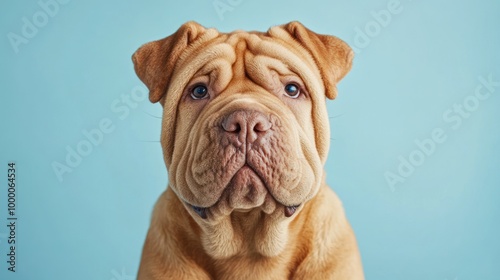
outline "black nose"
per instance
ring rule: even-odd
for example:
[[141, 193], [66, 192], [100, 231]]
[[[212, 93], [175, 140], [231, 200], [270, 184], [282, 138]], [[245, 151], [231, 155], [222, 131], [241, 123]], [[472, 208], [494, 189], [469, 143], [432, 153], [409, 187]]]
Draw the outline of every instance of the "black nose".
[[222, 123], [222, 127], [226, 134], [230, 139], [239, 140], [242, 144], [242, 142], [246, 142], [251, 143], [267, 134], [269, 132], [272, 125], [267, 116], [260, 112], [256, 111], [250, 111], [238, 110], [227, 115], [224, 119]]

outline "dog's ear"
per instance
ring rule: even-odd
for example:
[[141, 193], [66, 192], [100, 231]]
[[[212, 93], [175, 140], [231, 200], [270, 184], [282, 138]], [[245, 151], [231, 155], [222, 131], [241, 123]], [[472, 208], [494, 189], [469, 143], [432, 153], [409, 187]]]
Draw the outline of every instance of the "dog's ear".
[[184, 50], [205, 32], [206, 28], [195, 22], [187, 22], [180, 27], [175, 33], [163, 39], [147, 43], [142, 46], [133, 54], [132, 58], [136, 73], [141, 80], [148, 88], [150, 92], [149, 100], [154, 103], [159, 101], [167, 91], [176, 61]]
[[334, 36], [318, 34], [308, 29], [298, 22], [294, 21], [279, 27], [285, 30], [311, 54], [321, 73], [324, 83], [326, 92], [325, 93], [329, 99], [334, 99], [337, 95], [337, 90], [336, 85], [349, 71], [351, 69], [354, 53], [347, 43]]

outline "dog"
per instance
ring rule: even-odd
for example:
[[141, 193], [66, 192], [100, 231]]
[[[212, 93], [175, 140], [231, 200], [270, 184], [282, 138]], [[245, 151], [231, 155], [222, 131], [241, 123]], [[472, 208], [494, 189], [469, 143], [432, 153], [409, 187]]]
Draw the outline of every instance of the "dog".
[[168, 186], [156, 203], [143, 249], [138, 275], [138, 280], [161, 279], [342, 279], [364, 279], [360, 255], [354, 234], [345, 216], [341, 202], [325, 182], [324, 164], [328, 155], [330, 135], [326, 99], [334, 99], [337, 94], [336, 84], [350, 71], [354, 55], [352, 49], [337, 37], [315, 33], [298, 22], [272, 27], [266, 32], [235, 31], [230, 33], [222, 33], [194, 22], [187, 22], [169, 37], [142, 45], [132, 56], [136, 74], [148, 88], [150, 101], [160, 103], [163, 108], [161, 143], [169, 180]]

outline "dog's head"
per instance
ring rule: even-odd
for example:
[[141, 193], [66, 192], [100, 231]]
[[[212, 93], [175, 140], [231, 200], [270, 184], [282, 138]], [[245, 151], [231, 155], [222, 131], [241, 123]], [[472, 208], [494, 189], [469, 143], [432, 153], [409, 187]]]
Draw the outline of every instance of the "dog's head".
[[237, 31], [230, 33], [220, 33], [214, 29], [207, 29], [194, 22], [188, 22], [172, 35], [160, 40], [145, 44], [132, 56], [137, 74], [150, 90], [150, 101], [161, 103], [164, 109], [161, 142], [169, 175], [170, 186], [184, 203], [191, 215], [200, 223], [214, 221], [235, 211], [241, 212], [259, 209], [269, 215], [274, 213], [284, 219], [291, 217], [301, 206], [315, 195], [323, 179], [323, 166], [328, 152], [330, 135], [325, 100], [337, 96], [336, 85], [351, 68], [353, 52], [348, 45], [336, 37], [314, 33], [297, 22], [270, 28], [266, 33]]

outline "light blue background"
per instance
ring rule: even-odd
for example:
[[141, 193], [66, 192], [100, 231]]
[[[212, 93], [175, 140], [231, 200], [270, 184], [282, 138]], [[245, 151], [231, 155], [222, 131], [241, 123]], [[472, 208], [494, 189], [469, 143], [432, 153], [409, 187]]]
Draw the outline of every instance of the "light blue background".
[[[159, 143], [160, 105], [142, 99], [126, 118], [111, 108], [112, 104], [123, 106], [121, 95], [129, 96], [136, 86], [143, 86], [134, 73], [130, 56], [143, 43], [167, 36], [189, 19], [226, 32], [234, 29], [265, 30], [270, 26], [298, 20], [317, 32], [337, 35], [358, 49], [353, 69], [340, 84], [338, 99], [328, 103], [333, 138], [327, 166], [328, 182], [341, 198], [358, 239], [367, 279], [395, 280], [408, 279], [499, 279], [500, 265], [500, 86], [455, 130], [442, 114], [471, 95], [480, 83], [478, 77], [492, 75], [493, 80], [500, 81], [500, 7], [499, 1], [401, 0], [402, 10], [378, 30], [372, 29], [369, 43], [360, 44], [356, 29], [375, 28], [373, 13], [386, 9], [390, 0], [364, 1], [258, 1], [242, 0], [219, 18], [211, 0], [165, 1], [72, 1], [60, 6], [57, 14], [15, 53], [7, 37], [9, 31], [20, 35], [24, 16], [30, 20], [41, 8], [36, 1], [3, 1], [0, 11], [1, 94], [0, 103], [0, 278], [31, 280], [73, 279], [134, 279], [153, 203], [166, 186], [167, 178]], [[6, 261], [6, 163], [12, 160], [17, 164], [18, 184], [17, 273], [8, 272]], [[64, 163], [68, 145], [73, 148], [84, 138], [82, 131], [96, 129], [103, 118], [109, 118], [114, 128], [71, 173], [65, 173], [60, 183], [51, 166], [54, 161]], [[391, 188], [384, 177], [385, 172], [398, 173], [399, 155], [407, 158], [417, 147], [414, 141], [430, 137], [434, 128], [441, 128], [447, 137], [404, 182]]]

